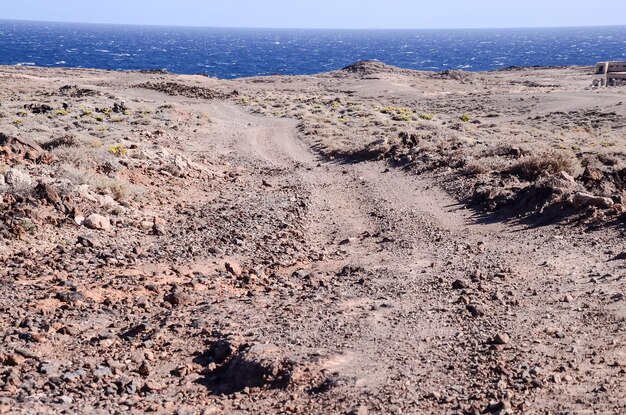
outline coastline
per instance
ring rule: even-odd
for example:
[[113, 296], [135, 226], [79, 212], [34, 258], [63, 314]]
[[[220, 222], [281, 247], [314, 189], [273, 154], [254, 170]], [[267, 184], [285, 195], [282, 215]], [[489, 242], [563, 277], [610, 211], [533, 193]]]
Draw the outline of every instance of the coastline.
[[97, 71], [118, 73], [134, 73], [152, 75], [156, 74], [178, 76], [197, 76], [224, 81], [233, 81], [257, 78], [274, 77], [308, 77], [322, 75], [329, 73], [340, 72], [348, 67], [360, 62], [373, 62], [404, 71], [429, 74], [438, 74], [457, 71], [478, 74], [487, 74], [491, 73], [536, 70], [555, 70], [578, 69], [586, 69], [593, 72], [595, 63], [586, 65], [549, 65], [511, 66], [500, 68], [485, 70], [448, 69], [440, 70], [424, 70], [393, 66], [377, 60], [363, 60], [347, 66], [327, 71], [307, 74], [264, 74], [249, 76], [244, 76], [233, 78], [222, 78], [202, 73], [183, 73], [171, 72], [166, 69], [152, 69], [148, 68], [140, 69], [111, 69], [92, 67], [50, 66], [27, 65], [17, 64], [0, 64], [0, 68], [28, 68], [45, 70], [90, 71]]

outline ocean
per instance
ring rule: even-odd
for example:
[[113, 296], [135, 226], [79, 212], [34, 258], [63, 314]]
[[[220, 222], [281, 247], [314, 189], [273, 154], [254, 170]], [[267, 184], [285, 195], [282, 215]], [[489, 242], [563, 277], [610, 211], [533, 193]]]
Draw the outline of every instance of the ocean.
[[626, 26], [523, 29], [393, 30], [242, 29], [79, 24], [0, 20], [0, 65], [34, 65], [48, 67], [71, 67], [125, 70], [163, 69], [174, 73], [207, 75], [222, 78], [231, 78], [278, 74], [288, 75], [311, 74], [338, 69], [360, 60], [373, 59], [404, 68], [438, 71], [449, 69], [461, 69], [469, 71], [495, 70], [513, 66], [545, 66], [590, 65], [603, 60], [626, 60]]

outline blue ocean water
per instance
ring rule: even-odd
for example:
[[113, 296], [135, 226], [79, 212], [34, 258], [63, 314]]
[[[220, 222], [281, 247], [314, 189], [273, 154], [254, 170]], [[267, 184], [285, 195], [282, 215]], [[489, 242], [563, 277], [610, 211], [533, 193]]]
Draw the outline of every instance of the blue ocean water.
[[78, 67], [120, 70], [163, 69], [176, 73], [194, 74], [199, 73], [222, 78], [277, 74], [309, 74], [338, 69], [360, 60], [374, 59], [405, 68], [440, 71], [445, 69], [492, 70], [513, 66], [593, 65], [596, 61], [616, 59], [626, 60], [626, 26], [570, 28], [439, 30], [328, 30], [296, 29], [241, 29], [106, 25], [31, 22], [0, 20], [0, 64]]

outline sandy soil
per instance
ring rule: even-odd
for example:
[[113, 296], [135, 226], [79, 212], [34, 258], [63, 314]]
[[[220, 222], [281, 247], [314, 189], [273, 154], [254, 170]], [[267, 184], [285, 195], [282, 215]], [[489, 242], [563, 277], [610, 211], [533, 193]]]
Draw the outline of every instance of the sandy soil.
[[0, 413], [136, 413], [219, 414], [223, 413], [368, 414], [458, 413], [615, 414], [626, 412], [626, 321], [623, 230], [626, 171], [626, 88], [591, 88], [591, 68], [529, 68], [487, 73], [431, 73], [407, 71], [371, 62], [316, 76], [250, 78], [230, 81], [159, 73], [118, 73], [90, 70], [0, 67], [0, 311]]

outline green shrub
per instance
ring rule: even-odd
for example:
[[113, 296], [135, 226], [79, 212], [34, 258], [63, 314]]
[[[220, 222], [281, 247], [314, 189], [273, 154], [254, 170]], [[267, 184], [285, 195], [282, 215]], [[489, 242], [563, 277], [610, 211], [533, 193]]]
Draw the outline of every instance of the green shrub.
[[391, 115], [392, 120], [397, 121], [402, 121], [407, 122], [412, 120], [415, 113], [411, 109], [403, 107], [396, 107], [390, 106], [379, 109], [381, 113]]
[[117, 144], [110, 147], [109, 147], [108, 151], [112, 154], [118, 157], [126, 156], [128, 152], [128, 149], [122, 144]]

